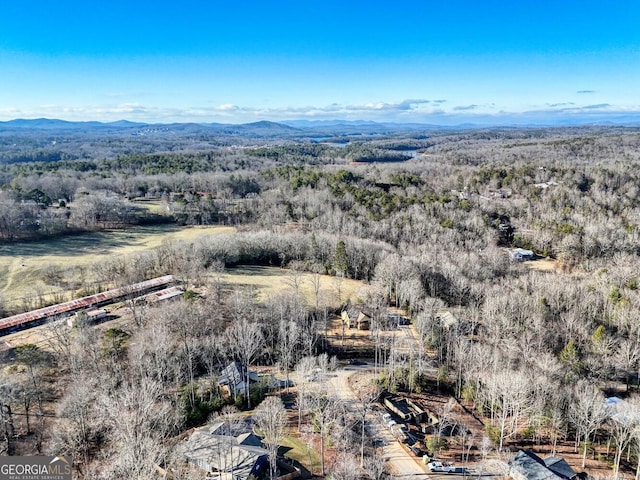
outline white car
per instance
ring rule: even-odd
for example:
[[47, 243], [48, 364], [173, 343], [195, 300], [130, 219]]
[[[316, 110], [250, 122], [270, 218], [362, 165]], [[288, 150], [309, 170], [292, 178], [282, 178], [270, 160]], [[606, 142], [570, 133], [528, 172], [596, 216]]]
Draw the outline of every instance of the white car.
[[430, 472], [442, 472], [451, 473], [456, 472], [456, 467], [449, 462], [432, 461], [426, 465]]

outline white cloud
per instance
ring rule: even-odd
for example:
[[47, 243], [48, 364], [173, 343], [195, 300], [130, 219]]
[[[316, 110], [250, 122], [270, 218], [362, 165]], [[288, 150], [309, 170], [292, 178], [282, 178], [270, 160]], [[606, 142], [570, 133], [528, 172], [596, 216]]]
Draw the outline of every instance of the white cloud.
[[216, 109], [222, 111], [235, 111], [239, 109], [239, 107], [233, 104], [227, 103], [229, 104], [225, 104], [217, 106]]
[[299, 119], [318, 120], [334, 119], [429, 123], [448, 125], [464, 123], [490, 124], [533, 123], [551, 123], [563, 121], [603, 121], [609, 118], [640, 118], [640, 105], [614, 106], [606, 103], [582, 105], [576, 105], [571, 102], [561, 102], [515, 112], [490, 104], [464, 104], [445, 108], [446, 100], [408, 99], [395, 102], [369, 102], [358, 104], [345, 104], [333, 103], [321, 106], [267, 107], [250, 107], [227, 103], [186, 108], [173, 108], [153, 106], [134, 102], [86, 106], [43, 105], [28, 110], [9, 106], [0, 106], [0, 119], [7, 120], [18, 118], [58, 118], [68, 120], [93, 120], [102, 121], [127, 120], [153, 123], [188, 122], [204, 122], [239, 123], [266, 120], [278, 121]]

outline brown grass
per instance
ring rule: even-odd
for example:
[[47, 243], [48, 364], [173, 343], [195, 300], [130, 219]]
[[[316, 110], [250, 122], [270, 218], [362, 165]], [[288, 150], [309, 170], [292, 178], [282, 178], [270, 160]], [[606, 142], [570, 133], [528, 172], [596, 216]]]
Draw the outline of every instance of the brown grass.
[[556, 260], [549, 258], [545, 258], [526, 262], [527, 267], [532, 270], [553, 272], [557, 271], [558, 264]]
[[66, 270], [66, 275], [84, 277], [70, 279], [83, 283], [92, 281], [91, 266], [108, 259], [123, 257], [160, 246], [163, 242], [195, 239], [199, 236], [235, 232], [233, 227], [180, 227], [172, 225], [160, 225], [129, 228], [125, 230], [98, 232], [62, 237], [48, 240], [0, 245], [0, 293], [6, 305], [12, 307], [20, 306], [24, 297], [40, 292], [47, 295], [62, 289], [46, 283], [47, 271], [58, 268]]
[[[226, 270], [222, 277], [223, 281], [228, 288], [245, 288], [254, 289], [257, 294], [259, 300], [264, 300], [270, 296], [281, 293], [296, 291], [296, 282], [298, 290], [305, 298], [309, 305], [315, 305], [316, 298], [314, 286], [315, 275], [311, 273], [295, 273], [290, 270], [276, 267], [258, 266], [242, 266]], [[320, 288], [318, 297], [319, 305], [325, 304], [335, 308], [348, 300], [356, 301], [359, 291], [365, 284], [364, 282], [350, 279], [342, 279], [326, 275], [319, 275]]]

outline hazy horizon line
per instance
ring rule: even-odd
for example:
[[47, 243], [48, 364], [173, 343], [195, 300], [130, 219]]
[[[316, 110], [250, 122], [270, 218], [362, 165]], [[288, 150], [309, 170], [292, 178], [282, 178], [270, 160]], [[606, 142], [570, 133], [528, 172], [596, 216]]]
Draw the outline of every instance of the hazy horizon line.
[[[235, 120], [231, 119], [219, 120], [180, 120], [168, 119], [140, 120], [123, 117], [114, 120], [108, 119], [79, 119], [48, 116], [23, 116], [4, 119], [0, 119], [0, 124], [4, 124], [21, 121], [28, 122], [42, 121], [61, 122], [73, 124], [94, 123], [105, 125], [121, 123], [128, 123], [142, 125], [181, 125], [192, 124], [205, 126], [210, 125], [246, 125], [266, 122], [291, 126], [306, 124], [310, 125], [337, 124], [407, 125], [421, 125], [433, 127], [460, 127], [464, 126], [479, 127], [552, 127], [579, 126], [640, 126], [640, 113], [619, 112], [607, 115], [600, 115], [596, 117], [577, 117], [565, 116], [552, 119], [518, 114], [492, 115], [477, 115], [473, 118], [468, 116], [448, 115], [444, 118], [450, 121], [440, 123], [435, 119], [416, 119], [412, 120], [386, 119], [375, 120], [364, 118], [356, 118], [352, 119], [339, 117], [317, 119], [301, 118], [275, 119], [267, 117], [247, 120]], [[455, 118], [459, 122], [452, 122]]]

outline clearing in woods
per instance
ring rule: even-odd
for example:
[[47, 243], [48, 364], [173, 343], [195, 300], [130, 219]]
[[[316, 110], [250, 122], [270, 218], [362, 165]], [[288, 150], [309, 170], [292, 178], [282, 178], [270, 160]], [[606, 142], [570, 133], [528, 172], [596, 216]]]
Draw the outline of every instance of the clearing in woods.
[[556, 260], [549, 258], [543, 258], [532, 261], [526, 262], [527, 267], [532, 270], [542, 271], [555, 272], [558, 270], [558, 265]]
[[316, 297], [315, 281], [319, 281], [318, 300], [318, 306], [326, 305], [334, 308], [350, 300], [354, 301], [359, 291], [365, 284], [361, 281], [323, 275], [316, 275], [305, 272], [295, 272], [283, 268], [262, 266], [240, 266], [225, 270], [221, 277], [225, 288], [247, 288], [255, 290], [259, 300], [265, 300], [269, 297], [277, 294], [297, 291], [303, 295], [309, 305], [315, 305]]
[[[210, 227], [183, 227], [172, 225], [154, 225], [137, 227], [121, 230], [97, 232], [68, 236], [42, 241], [4, 244], [0, 245], [0, 295], [8, 306], [20, 305], [21, 298], [38, 293], [46, 294], [58, 289], [42, 281], [53, 266], [67, 269], [75, 267], [88, 267], [109, 258], [119, 257], [158, 247], [164, 242], [192, 240], [204, 235], [225, 234], [235, 233], [235, 228], [218, 226]], [[78, 268], [75, 274], [85, 278], [74, 278], [78, 283], [92, 282], [91, 273]]]
[[[315, 305], [316, 297], [314, 285], [316, 279], [319, 283], [318, 296], [320, 306], [325, 305], [331, 308], [335, 308], [349, 300], [358, 303], [358, 296], [366, 285], [363, 281], [339, 278], [326, 275], [316, 275], [309, 273], [293, 272], [289, 270], [277, 267], [261, 266], [240, 266], [225, 270], [221, 276], [222, 288], [226, 290], [249, 290], [256, 294], [257, 299], [262, 301], [266, 300], [271, 296], [283, 293], [293, 293], [297, 286], [299, 293], [303, 295], [308, 305]], [[47, 339], [50, 335], [47, 324], [7, 335], [0, 338], [0, 352], [4, 349], [27, 343], [34, 343], [45, 349], [50, 349]], [[113, 319], [102, 322], [96, 327], [102, 330], [116, 326], [126, 329], [127, 324], [131, 321], [130, 312], [120, 304], [106, 307]]]

